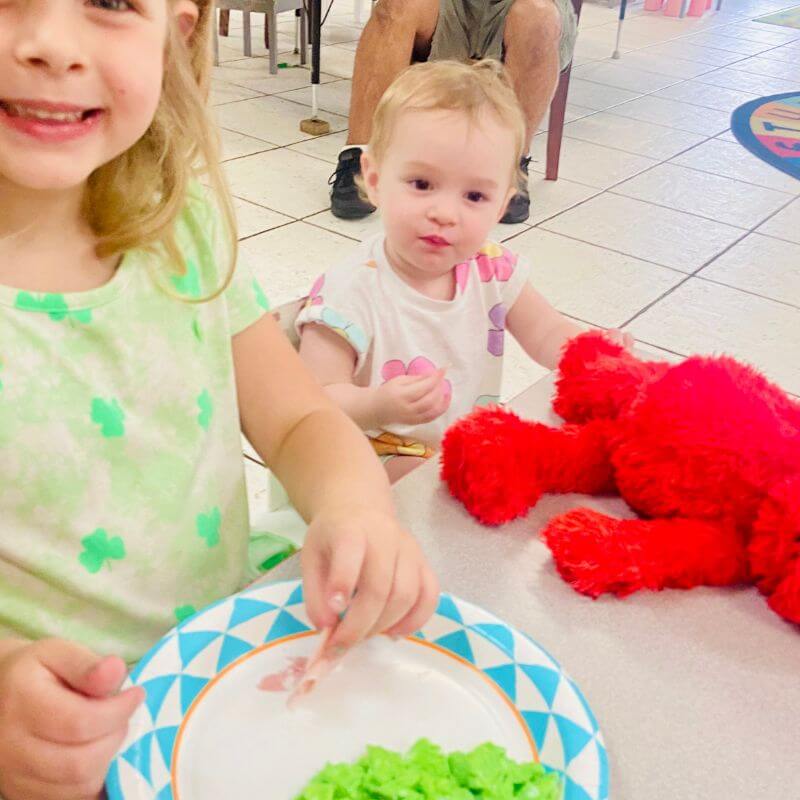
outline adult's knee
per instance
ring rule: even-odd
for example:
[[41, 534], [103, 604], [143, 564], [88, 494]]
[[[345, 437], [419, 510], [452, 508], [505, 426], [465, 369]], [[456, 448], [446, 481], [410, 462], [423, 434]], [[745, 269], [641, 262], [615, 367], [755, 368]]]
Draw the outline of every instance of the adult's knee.
[[553, 0], [515, 0], [508, 14], [506, 22], [506, 36], [514, 38], [523, 37], [533, 41], [557, 43], [560, 39], [562, 31], [562, 21], [561, 14]]
[[430, 17], [432, 12], [438, 11], [439, 0], [379, 0], [374, 7], [370, 20], [385, 28], [390, 28], [400, 25], [406, 25], [418, 28], [420, 23]]

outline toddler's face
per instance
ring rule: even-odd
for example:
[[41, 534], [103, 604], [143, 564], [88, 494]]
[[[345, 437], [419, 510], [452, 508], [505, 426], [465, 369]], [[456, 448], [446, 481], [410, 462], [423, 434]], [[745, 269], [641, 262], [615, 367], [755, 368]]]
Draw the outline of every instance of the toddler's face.
[[399, 114], [387, 151], [379, 165], [366, 153], [362, 160], [365, 181], [371, 201], [380, 208], [388, 241], [394, 254], [416, 268], [430, 274], [442, 274], [474, 254], [485, 241], [492, 227], [499, 220], [515, 190], [512, 179], [514, 155], [514, 134], [490, 113], [475, 124], [461, 111], [406, 111]]
[[71, 188], [80, 185], [98, 167], [130, 148], [148, 130], [161, 95], [168, 14], [177, 13], [182, 26], [192, 24], [198, 10], [190, 0], [180, 0], [168, 8], [166, 0], [0, 0], [0, 179], [30, 189], [47, 190]]

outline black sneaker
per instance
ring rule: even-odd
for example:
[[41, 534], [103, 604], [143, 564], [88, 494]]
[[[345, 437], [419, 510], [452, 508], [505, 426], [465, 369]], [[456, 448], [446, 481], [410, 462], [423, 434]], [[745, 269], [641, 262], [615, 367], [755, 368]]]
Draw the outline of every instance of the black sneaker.
[[529, 166], [531, 159], [530, 155], [521, 159], [520, 164], [520, 168], [524, 176], [524, 182], [521, 178], [518, 191], [512, 198], [509, 203], [505, 213], [500, 222], [504, 224], [516, 224], [524, 222], [529, 218], [530, 212], [530, 197], [528, 185]]
[[354, 220], [361, 219], [375, 211], [375, 207], [360, 195], [355, 179], [360, 173], [360, 161], [362, 150], [358, 147], [352, 147], [340, 152], [336, 169], [328, 183], [332, 185], [331, 194], [332, 212], [337, 218]]

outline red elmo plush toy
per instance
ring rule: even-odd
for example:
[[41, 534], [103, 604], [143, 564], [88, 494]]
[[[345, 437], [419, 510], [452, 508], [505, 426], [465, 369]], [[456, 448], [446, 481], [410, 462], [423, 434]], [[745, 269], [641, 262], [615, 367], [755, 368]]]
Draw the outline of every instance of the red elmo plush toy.
[[588, 509], [577, 509], [553, 519], [542, 533], [560, 573], [577, 591], [595, 597], [608, 591], [622, 597], [639, 589], [688, 588], [698, 585], [719, 586], [754, 582], [775, 612], [794, 623], [800, 623], [800, 405], [756, 371], [727, 357], [692, 357], [677, 365], [643, 361], [598, 333], [586, 333], [569, 342], [561, 360], [554, 409], [568, 423], [559, 429], [524, 420], [499, 407], [477, 410], [455, 424], [444, 437], [441, 474], [451, 491], [479, 521], [493, 526], [525, 514], [545, 492], [618, 493], [642, 519], [619, 520]]

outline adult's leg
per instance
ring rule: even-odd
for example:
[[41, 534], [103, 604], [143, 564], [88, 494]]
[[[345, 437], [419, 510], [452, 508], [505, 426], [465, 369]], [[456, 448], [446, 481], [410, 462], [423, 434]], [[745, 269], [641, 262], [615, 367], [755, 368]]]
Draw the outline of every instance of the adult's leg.
[[504, 34], [505, 66], [526, 117], [528, 141], [533, 137], [549, 106], [557, 85], [560, 69], [559, 51], [562, 29], [562, 18], [554, 0], [515, 0], [506, 19]]
[[379, 0], [362, 32], [355, 59], [349, 120], [348, 144], [365, 144], [369, 139], [374, 111], [383, 93], [402, 70], [416, 60], [423, 60], [427, 57], [439, 15], [439, 0]]

